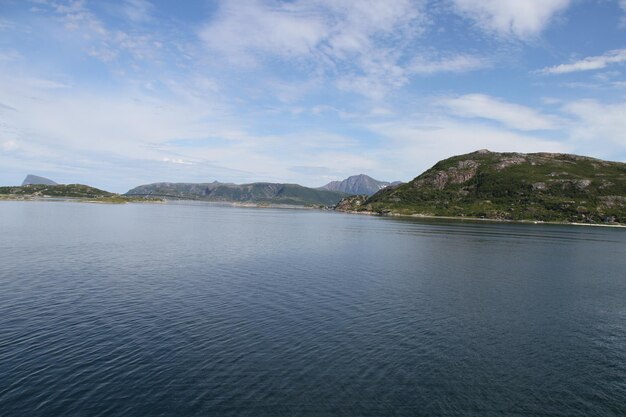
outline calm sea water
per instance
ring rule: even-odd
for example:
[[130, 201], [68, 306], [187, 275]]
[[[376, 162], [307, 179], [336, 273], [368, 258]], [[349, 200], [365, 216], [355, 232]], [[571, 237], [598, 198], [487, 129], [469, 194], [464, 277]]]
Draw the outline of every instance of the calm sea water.
[[301, 210], [249, 209], [200, 204], [137, 205], [103, 205], [72, 203], [4, 202], [0, 204], [0, 415], [5, 416], [456, 416], [626, 416], [626, 233], [624, 229], [403, 220]]

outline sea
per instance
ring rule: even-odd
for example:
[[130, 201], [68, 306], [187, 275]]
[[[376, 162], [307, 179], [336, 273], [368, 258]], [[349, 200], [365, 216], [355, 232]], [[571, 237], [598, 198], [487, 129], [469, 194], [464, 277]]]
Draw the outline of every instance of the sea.
[[592, 416], [626, 416], [626, 229], [620, 228], [374, 217], [303, 209], [248, 208], [199, 203], [137, 204], [115, 205], [68, 202], [0, 202], [0, 416]]

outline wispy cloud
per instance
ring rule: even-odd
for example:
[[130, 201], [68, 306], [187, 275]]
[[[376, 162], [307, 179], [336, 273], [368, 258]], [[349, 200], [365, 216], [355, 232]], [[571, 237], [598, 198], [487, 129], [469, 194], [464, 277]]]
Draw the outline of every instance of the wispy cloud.
[[[56, 18], [71, 35], [67, 37], [68, 41], [81, 47], [88, 55], [100, 60], [105, 63], [112, 63], [126, 57], [137, 63], [148, 60], [154, 62], [160, 56], [163, 43], [151, 33], [144, 30], [136, 30], [131, 31], [113, 26], [92, 11], [84, 1], [77, 0], [73, 1], [62, 1], [40, 2], [38, 13], [45, 11], [52, 13]], [[144, 23], [149, 20], [152, 4], [144, 0], [127, 0], [115, 7], [116, 13], [121, 15], [127, 20], [137, 23]]]
[[438, 103], [448, 110], [447, 111], [454, 115], [466, 118], [477, 118], [495, 121], [511, 129], [526, 131], [541, 130], [549, 130], [556, 129], [558, 125], [556, 118], [552, 116], [543, 115], [536, 110], [528, 107], [513, 103], [507, 102], [497, 98], [482, 94], [471, 94], [462, 96], [439, 99]]
[[209, 48], [222, 54], [234, 62], [247, 64], [263, 58], [263, 54], [293, 58], [314, 59], [326, 59], [330, 63], [351, 58], [376, 48], [374, 40], [382, 41], [387, 38], [399, 39], [406, 34], [410, 40], [420, 31], [420, 3], [406, 0], [394, 0], [382, 2], [368, 0], [357, 2], [322, 0], [286, 2], [246, 0], [239, 2], [223, 2], [215, 17], [200, 32], [200, 36]]
[[216, 16], [200, 31], [200, 36], [210, 50], [223, 56], [232, 63], [252, 67], [279, 59], [285, 60], [287, 65], [295, 66], [296, 72], [305, 69], [314, 74], [324, 74], [335, 81], [338, 88], [377, 99], [406, 84], [411, 76], [447, 72], [463, 72], [485, 67], [485, 61], [467, 54], [411, 58], [414, 54], [408, 46], [423, 34], [427, 20], [421, 1], [395, 0], [383, 2], [375, 1], [352, 2], [323, 0], [301, 1], [291, 2], [264, 1], [223, 2]]
[[411, 63], [409, 67], [410, 72], [416, 74], [454, 73], [466, 72], [485, 68], [491, 65], [489, 60], [475, 56], [464, 54], [435, 58], [416, 57]]
[[572, 0], [452, 0], [454, 5], [459, 12], [474, 20], [482, 29], [504, 36], [510, 36], [524, 40], [536, 38], [547, 26], [556, 14], [566, 9], [570, 4]]
[[561, 74], [602, 69], [612, 64], [616, 64], [626, 62], [626, 49], [616, 49], [608, 52], [602, 55], [584, 58], [584, 59], [567, 64], [562, 64], [545, 68], [539, 71], [539, 73], [548, 74]]
[[564, 105], [562, 110], [576, 120], [568, 127], [568, 133], [571, 141], [576, 144], [579, 148], [591, 153], [591, 149], [597, 155], [607, 158], [622, 156], [622, 158], [626, 157], [626, 112], [626, 102], [621, 102], [610, 104], [604, 103], [591, 99], [573, 101]]
[[0, 18], [0, 31], [5, 31], [13, 28], [14, 27], [14, 23], [8, 19]]
[[125, 17], [134, 22], [138, 22], [140, 23], [150, 21], [152, 18], [153, 7], [152, 3], [146, 0], [124, 0], [120, 6], [122, 12]]
[[201, 30], [200, 35], [211, 52], [220, 54], [233, 64], [251, 67], [274, 62], [278, 57], [297, 71], [305, 70], [317, 77], [321, 74], [332, 80], [340, 90], [356, 93], [378, 100], [407, 84], [412, 76], [440, 73], [458, 73], [489, 67], [488, 60], [469, 54], [420, 54], [415, 57], [414, 44], [423, 34], [430, 23], [423, 1], [394, 0], [388, 1], [361, 1], [357, 2], [325, 0], [284, 2], [248, 0], [244, 2], [224, 2], [212, 20]]
[[15, 50], [10, 50], [6, 51], [0, 51], [0, 62], [11, 62], [19, 60], [23, 58], [21, 54]]
[[284, 5], [277, 3], [271, 8], [257, 1], [223, 2], [217, 17], [200, 31], [200, 37], [210, 49], [219, 53], [234, 63], [245, 65], [253, 65], [263, 52], [285, 57], [295, 57], [310, 54], [317, 45], [324, 37], [327, 30], [326, 25], [321, 15], [288, 4]]

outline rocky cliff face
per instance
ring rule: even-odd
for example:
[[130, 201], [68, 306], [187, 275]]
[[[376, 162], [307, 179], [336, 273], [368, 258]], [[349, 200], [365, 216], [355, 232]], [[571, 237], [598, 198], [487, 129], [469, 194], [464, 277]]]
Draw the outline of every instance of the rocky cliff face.
[[532, 154], [512, 153], [498, 153], [482, 150], [469, 154], [457, 156], [441, 161], [409, 183], [393, 188], [382, 190], [356, 206], [344, 201], [338, 206], [338, 210], [351, 211], [370, 211], [382, 213], [414, 214], [520, 220], [568, 221], [573, 222], [602, 223], [626, 222], [626, 164], [567, 154], [536, 153]]
[[335, 210], [340, 211], [349, 212], [358, 211], [361, 206], [365, 203], [369, 197], [368, 195], [355, 195], [343, 198], [335, 207]]

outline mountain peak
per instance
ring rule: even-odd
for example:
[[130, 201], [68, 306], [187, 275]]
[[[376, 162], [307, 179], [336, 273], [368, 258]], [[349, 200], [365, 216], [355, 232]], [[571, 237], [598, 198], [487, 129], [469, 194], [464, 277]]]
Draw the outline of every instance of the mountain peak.
[[29, 185], [58, 185], [56, 182], [47, 178], [35, 175], [29, 174], [28, 174], [22, 183], [22, 186]]
[[319, 188], [322, 189], [342, 192], [355, 195], [372, 195], [382, 189], [393, 184], [391, 183], [377, 180], [365, 174], [357, 174], [349, 177], [341, 181], [333, 181]]

